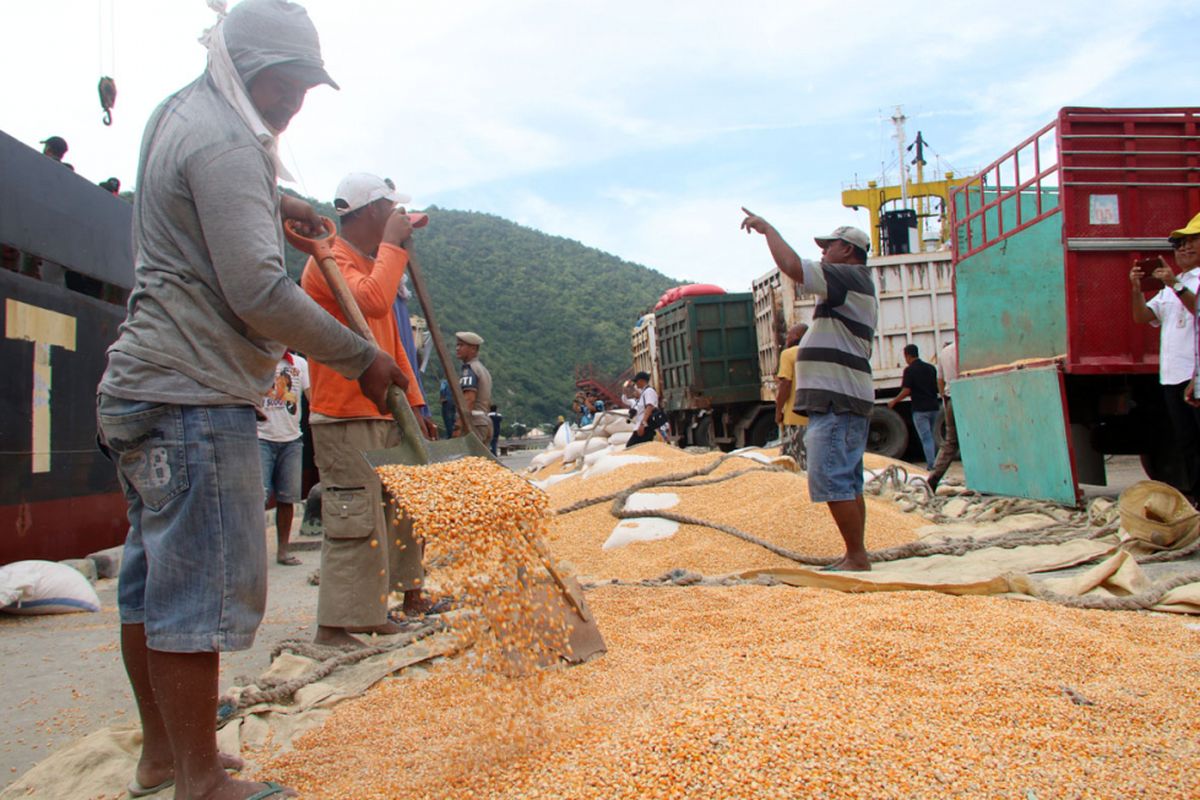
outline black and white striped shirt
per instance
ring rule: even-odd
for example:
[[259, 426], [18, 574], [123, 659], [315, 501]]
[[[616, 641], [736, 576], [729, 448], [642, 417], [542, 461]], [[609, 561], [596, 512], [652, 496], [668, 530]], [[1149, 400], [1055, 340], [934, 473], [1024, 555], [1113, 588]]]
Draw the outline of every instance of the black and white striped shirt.
[[821, 298], [815, 310], [811, 326], [801, 342], [797, 357], [795, 379], [795, 411], [802, 414], [835, 412], [869, 416], [874, 404], [871, 359], [878, 309], [874, 286], [868, 266], [853, 264], [831, 264], [802, 259], [803, 291]]

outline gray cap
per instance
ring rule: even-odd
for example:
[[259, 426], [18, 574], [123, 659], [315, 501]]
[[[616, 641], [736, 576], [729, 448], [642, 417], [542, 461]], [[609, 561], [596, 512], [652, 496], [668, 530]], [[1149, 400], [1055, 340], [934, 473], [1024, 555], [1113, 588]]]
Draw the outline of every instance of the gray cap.
[[819, 245], [836, 240], [844, 241], [867, 252], [870, 250], [871, 240], [868, 234], [854, 226], [842, 226], [835, 229], [830, 235], [822, 237], [815, 237], [814, 241]]
[[341, 89], [324, 68], [317, 31], [304, 8], [286, 0], [242, 0], [228, 14], [224, 22], [224, 37], [227, 50], [244, 84], [248, 86], [257, 74], [268, 67], [283, 67], [311, 86], [325, 83], [336, 89]]
[[484, 343], [484, 339], [476, 333], [468, 331], [460, 331], [455, 334], [457, 340], [469, 345], [479, 346]]

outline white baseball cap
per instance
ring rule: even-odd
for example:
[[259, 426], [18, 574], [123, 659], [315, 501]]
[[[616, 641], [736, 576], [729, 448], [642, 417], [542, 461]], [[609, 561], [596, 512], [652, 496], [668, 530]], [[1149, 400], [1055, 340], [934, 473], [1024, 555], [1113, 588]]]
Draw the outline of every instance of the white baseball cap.
[[859, 248], [865, 252], [870, 252], [871, 240], [868, 234], [854, 226], [840, 226], [827, 236], [821, 237], [815, 237], [814, 241], [820, 246], [832, 241], [841, 240]]
[[337, 216], [343, 216], [381, 199], [387, 199], [396, 204], [408, 204], [412, 198], [396, 191], [395, 185], [389, 178], [383, 178], [367, 173], [351, 173], [342, 179], [337, 187], [333, 203]]

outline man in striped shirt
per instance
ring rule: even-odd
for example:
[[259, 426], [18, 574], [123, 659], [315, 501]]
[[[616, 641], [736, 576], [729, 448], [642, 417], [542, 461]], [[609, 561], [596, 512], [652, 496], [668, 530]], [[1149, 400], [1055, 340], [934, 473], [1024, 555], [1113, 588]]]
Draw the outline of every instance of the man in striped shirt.
[[875, 290], [866, 261], [871, 241], [865, 232], [850, 226], [839, 227], [828, 236], [814, 239], [823, 252], [820, 262], [800, 258], [773, 227], [762, 218], [743, 208], [747, 215], [741, 226], [745, 231], [763, 234], [777, 267], [800, 285], [797, 291], [819, 297], [811, 326], [800, 347], [796, 360], [794, 410], [810, 419], [805, 435], [810, 497], [815, 502], [826, 502], [847, 548], [845, 556], [828, 569], [843, 571], [871, 570], [864, 542], [866, 511], [863, 495], [863, 458], [874, 397], [870, 360], [877, 317]]

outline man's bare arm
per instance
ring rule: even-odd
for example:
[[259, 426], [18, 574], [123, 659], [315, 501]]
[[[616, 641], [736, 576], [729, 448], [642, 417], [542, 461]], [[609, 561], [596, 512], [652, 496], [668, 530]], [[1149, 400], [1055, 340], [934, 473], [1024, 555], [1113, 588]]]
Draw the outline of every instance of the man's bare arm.
[[800, 258], [776, 230], [768, 223], [764, 219], [743, 207], [742, 211], [747, 214], [740, 227], [749, 233], [753, 231], [764, 235], [767, 241], [770, 252], [778, 268], [785, 274], [799, 284], [803, 284], [803, 271]]

